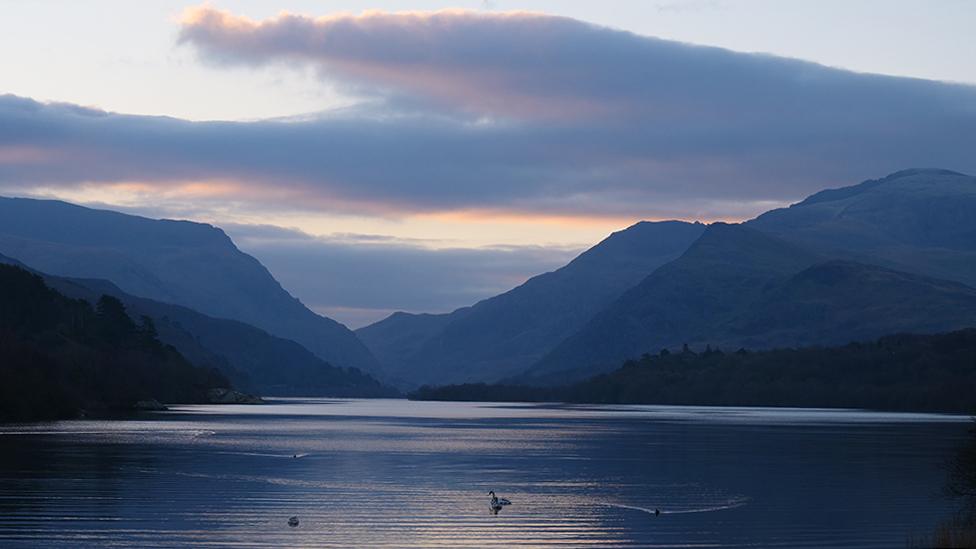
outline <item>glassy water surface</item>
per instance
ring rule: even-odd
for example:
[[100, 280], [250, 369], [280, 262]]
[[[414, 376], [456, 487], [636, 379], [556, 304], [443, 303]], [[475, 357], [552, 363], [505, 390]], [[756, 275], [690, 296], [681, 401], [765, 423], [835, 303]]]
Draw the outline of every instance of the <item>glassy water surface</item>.
[[[266, 406], [185, 406], [166, 413], [146, 413], [127, 420], [0, 426], [0, 546], [245, 547], [904, 547], [908, 534], [925, 534], [952, 509], [941, 497], [942, 462], [965, 433], [967, 417], [826, 410], [628, 406], [606, 407], [413, 402], [398, 400], [278, 400]], [[488, 490], [513, 501], [496, 516], [488, 512]], [[287, 525], [291, 515], [300, 518], [297, 528]]]

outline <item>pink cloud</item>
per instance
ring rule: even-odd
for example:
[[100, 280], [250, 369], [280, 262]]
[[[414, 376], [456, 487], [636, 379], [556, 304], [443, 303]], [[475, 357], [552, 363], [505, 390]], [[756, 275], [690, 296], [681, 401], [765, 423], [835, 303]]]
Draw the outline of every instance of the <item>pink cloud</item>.
[[[581, 90], [593, 76], [584, 64], [578, 69], [564, 63], [567, 56], [586, 55], [587, 51], [574, 51], [573, 41], [583, 32], [614, 32], [571, 19], [529, 12], [483, 13], [461, 10], [426, 12], [395, 12], [367, 11], [358, 15], [346, 13], [315, 17], [285, 13], [260, 22], [206, 6], [186, 9], [181, 20], [180, 42], [194, 44], [207, 59], [220, 63], [262, 64], [276, 62], [310, 63], [318, 66], [324, 77], [374, 91], [404, 93], [422, 96], [474, 113], [549, 118], [607, 115], [617, 106], [588, 97]], [[563, 93], [549, 86], [554, 75], [566, 86]]]
[[52, 160], [52, 152], [41, 147], [16, 145], [9, 145], [7, 146], [0, 146], [0, 165], [21, 165], [40, 164]]

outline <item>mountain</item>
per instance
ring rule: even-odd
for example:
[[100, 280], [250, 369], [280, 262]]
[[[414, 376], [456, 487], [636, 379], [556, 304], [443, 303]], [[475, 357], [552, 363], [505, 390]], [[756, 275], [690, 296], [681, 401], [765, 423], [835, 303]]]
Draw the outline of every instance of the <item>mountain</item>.
[[647, 352], [657, 352], [660, 348], [700, 340], [731, 320], [761, 294], [764, 289], [815, 263], [820, 259], [817, 255], [757, 231], [738, 225], [716, 223], [709, 226], [681, 257], [659, 268], [621, 296], [553, 350], [528, 372], [531, 377], [549, 376], [556, 372], [579, 371], [609, 371], [623, 360]]
[[912, 169], [897, 172], [880, 179], [866, 181], [853, 186], [819, 192], [792, 206], [770, 211], [747, 223], [751, 227], [831, 256], [876, 264], [904, 271], [961, 282], [976, 287], [976, 177], [940, 169]]
[[130, 315], [136, 318], [147, 316], [153, 320], [161, 341], [172, 346], [195, 365], [220, 369], [239, 389], [277, 396], [353, 396], [360, 397], [393, 396], [395, 392], [358, 370], [335, 367], [325, 362], [295, 342], [273, 336], [262, 330], [238, 321], [210, 317], [184, 307], [129, 295], [110, 282], [102, 280], [58, 277], [34, 271], [22, 263], [0, 254], [0, 263], [18, 265], [42, 277], [47, 286], [70, 298], [81, 299], [94, 304], [104, 295], [115, 297], [123, 303]]
[[859, 339], [869, 339], [896, 332], [928, 333], [976, 326], [976, 289], [957, 283], [829, 257], [743, 225], [714, 224], [679, 259], [657, 270], [594, 318], [535, 365], [523, 379], [541, 383], [579, 379], [615, 368], [622, 360], [688, 344], [698, 346], [766, 348], [782, 346], [837, 344]]
[[584, 324], [597, 312], [658, 267], [678, 257], [706, 228], [700, 223], [667, 221], [639, 223], [613, 234], [560, 269], [534, 277], [515, 289], [446, 315], [411, 315], [400, 312], [356, 332], [382, 362], [386, 378], [407, 387], [434, 382], [492, 381], [519, 373], [541, 358], [548, 351]]
[[339, 366], [375, 370], [378, 363], [355, 335], [343, 325], [314, 313], [289, 294], [256, 259], [240, 251], [223, 231], [210, 225], [186, 221], [156, 220], [109, 211], [86, 208], [58, 201], [0, 198], [0, 253], [17, 259], [43, 272], [60, 276], [110, 280], [128, 294], [187, 307], [213, 317], [237, 320], [258, 327], [276, 336], [296, 341], [327, 362]]
[[880, 334], [906, 333], [927, 334], [944, 332], [976, 326], [976, 289], [960, 283], [897, 271], [882, 267], [841, 260], [831, 260], [803, 270], [775, 288], [768, 290], [732, 324], [724, 329], [717, 341], [727, 347], [736, 346], [769, 348], [790, 346], [835, 345], [878, 338]]
[[[684, 344], [757, 347], [842, 343], [856, 338], [868, 339], [899, 331], [933, 332], [974, 325], [968, 299], [976, 276], [976, 178], [947, 170], [913, 168], [848, 187], [819, 192], [792, 206], [770, 211], [742, 225], [714, 224], [702, 233], [702, 225], [685, 240], [675, 239], [671, 250], [642, 250], [637, 228], [649, 233], [658, 227], [639, 225], [611, 237], [559, 271], [536, 277], [513, 291], [447, 315], [396, 315], [357, 332], [383, 362], [401, 377], [420, 383], [461, 383], [504, 379], [553, 379], [571, 372], [577, 376], [614, 367], [623, 359]], [[616, 278], [615, 258], [637, 258], [650, 260]], [[622, 236], [630, 236], [631, 249], [619, 250], [609, 245]], [[643, 234], [648, 241], [665, 242], [669, 239]]]
[[463, 315], [472, 308], [467, 307], [448, 314], [438, 314], [397, 312], [382, 320], [373, 324], [359, 329], [356, 333], [381, 364], [383, 379], [399, 387], [411, 387], [416, 385], [415, 379], [417, 370], [423, 368], [415, 365], [416, 357], [422, 353], [425, 345], [440, 333], [449, 324]]
[[228, 380], [215, 370], [194, 366], [173, 348], [160, 342], [151, 322], [134, 323], [120, 301], [103, 295], [93, 308], [87, 301], [70, 299], [48, 287], [40, 277], [16, 265], [0, 264], [0, 421], [26, 421], [75, 417], [84, 409], [103, 408], [130, 408], [140, 401], [154, 399], [166, 402], [196, 403], [207, 402], [209, 389], [230, 387]]

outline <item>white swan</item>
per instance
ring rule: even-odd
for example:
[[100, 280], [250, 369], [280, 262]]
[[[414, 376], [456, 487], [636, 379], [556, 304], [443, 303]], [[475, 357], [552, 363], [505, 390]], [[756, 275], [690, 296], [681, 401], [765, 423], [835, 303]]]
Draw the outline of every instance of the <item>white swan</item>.
[[490, 509], [496, 512], [506, 505], [511, 505], [511, 503], [508, 499], [504, 498], [498, 498], [492, 490], [487, 495], [491, 496], [490, 503]]

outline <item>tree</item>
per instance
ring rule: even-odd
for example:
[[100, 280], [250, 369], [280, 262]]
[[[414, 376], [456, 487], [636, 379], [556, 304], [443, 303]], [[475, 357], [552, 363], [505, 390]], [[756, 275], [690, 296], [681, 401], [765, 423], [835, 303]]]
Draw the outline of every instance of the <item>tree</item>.
[[138, 331], [141, 344], [144, 348], [153, 349], [157, 349], [160, 345], [158, 334], [155, 324], [152, 318], [143, 314], [140, 319], [141, 324], [140, 325]]
[[129, 340], [135, 330], [135, 325], [129, 317], [122, 302], [116, 298], [108, 295], [103, 295], [96, 304], [96, 315], [100, 335], [107, 341], [114, 344], [122, 343]]

